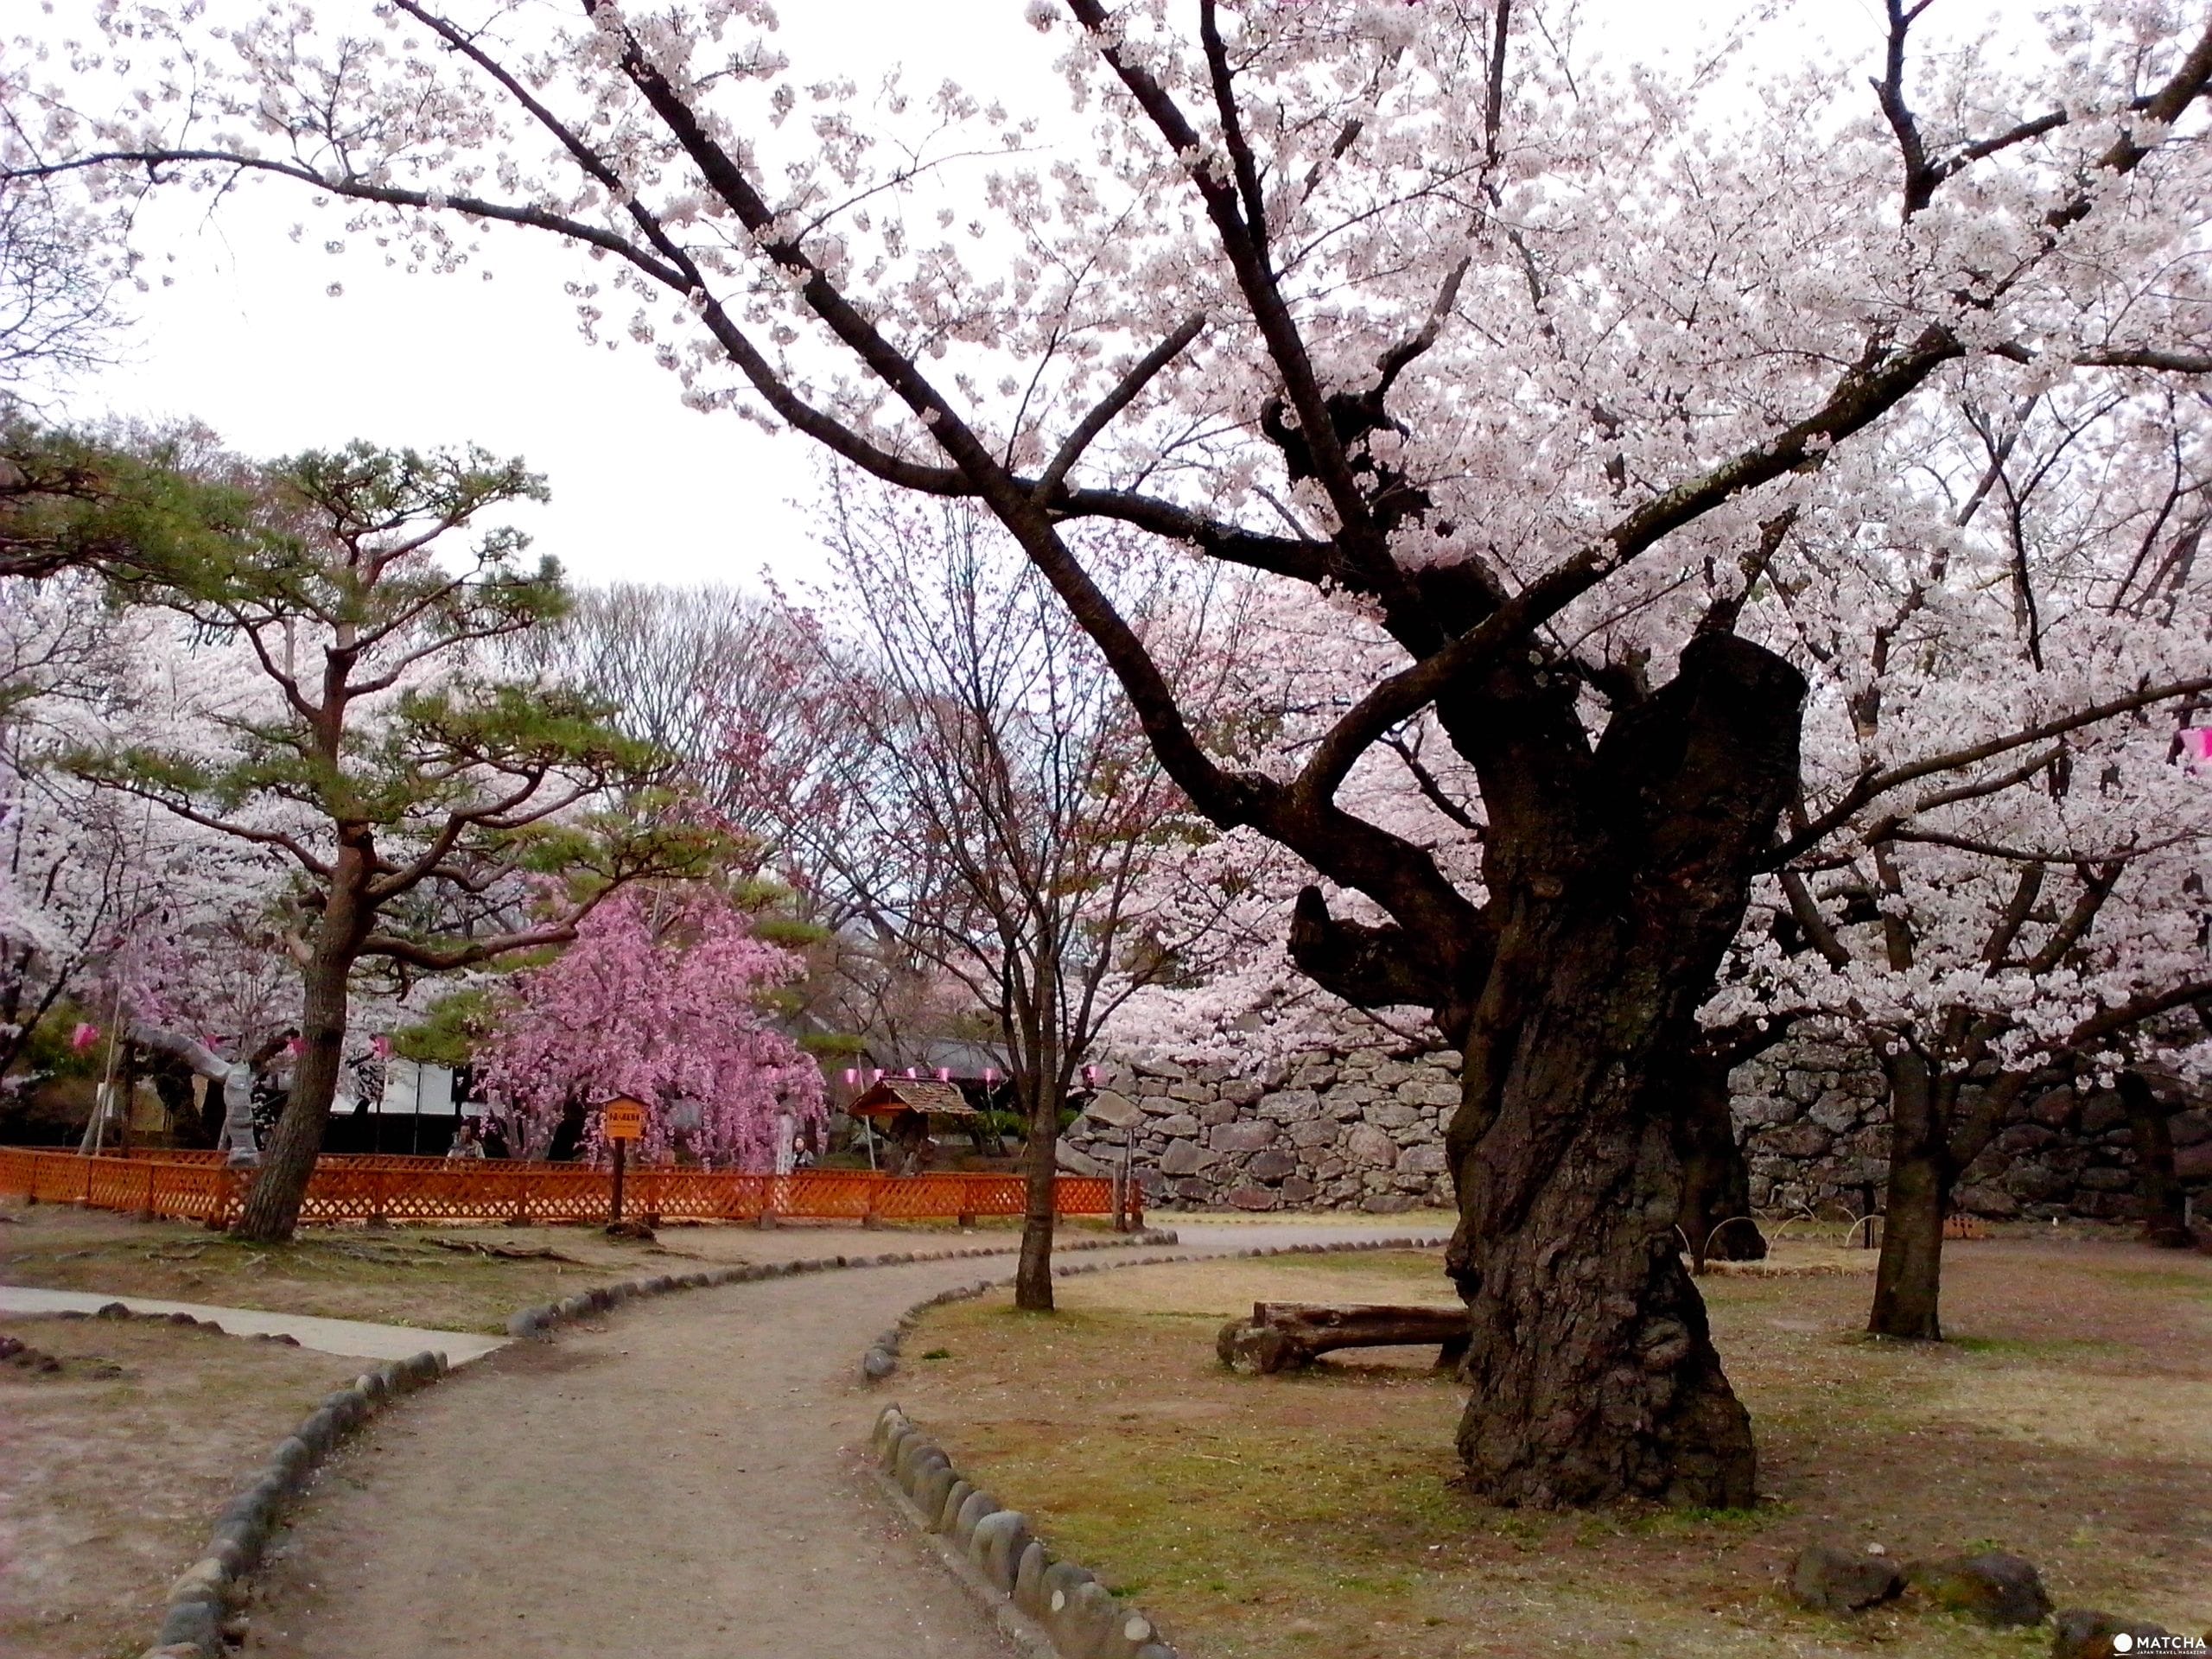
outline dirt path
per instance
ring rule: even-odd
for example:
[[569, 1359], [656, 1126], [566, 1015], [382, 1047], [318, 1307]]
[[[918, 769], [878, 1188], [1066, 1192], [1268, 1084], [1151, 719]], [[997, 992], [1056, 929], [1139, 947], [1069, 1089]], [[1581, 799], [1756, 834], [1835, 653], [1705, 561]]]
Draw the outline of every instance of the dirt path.
[[[264, 1579], [246, 1650], [295, 1659], [581, 1659], [621, 1652], [665, 1659], [1006, 1659], [1012, 1649], [874, 1496], [855, 1452], [887, 1394], [854, 1382], [860, 1349], [908, 1306], [941, 1288], [1011, 1270], [999, 1259], [843, 1271], [696, 1292], [616, 1313], [602, 1327], [570, 1330], [552, 1345], [518, 1344], [478, 1363], [378, 1422], [326, 1471]], [[1235, 1249], [1315, 1237], [1349, 1243], [1366, 1230], [1187, 1227], [1185, 1248]]]
[[118, 1303], [141, 1315], [185, 1313], [232, 1335], [289, 1335], [301, 1346], [332, 1355], [376, 1359], [404, 1359], [429, 1350], [440, 1352], [456, 1368], [505, 1347], [507, 1339], [474, 1333], [397, 1325], [119, 1294], [0, 1285], [0, 1313], [93, 1313], [102, 1306]]

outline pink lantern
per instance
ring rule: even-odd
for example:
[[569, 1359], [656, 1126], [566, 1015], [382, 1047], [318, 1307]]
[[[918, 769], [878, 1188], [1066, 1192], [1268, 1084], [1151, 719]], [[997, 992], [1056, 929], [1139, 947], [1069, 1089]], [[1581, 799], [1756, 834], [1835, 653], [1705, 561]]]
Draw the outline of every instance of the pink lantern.
[[871, 1083], [879, 1083], [882, 1080], [886, 1074], [885, 1071], [880, 1068], [877, 1068], [873, 1071]]
[[1097, 1067], [1094, 1065], [1085, 1065], [1081, 1070], [1085, 1086], [1095, 1089], [1097, 1083]]
[[995, 1087], [998, 1081], [999, 1074], [995, 1067], [986, 1067], [982, 1074], [984, 1083], [987, 1088]]
[[73, 1052], [81, 1053], [92, 1048], [98, 1041], [100, 1029], [92, 1023], [80, 1021], [74, 1027], [70, 1038], [70, 1046]]
[[845, 1068], [842, 1074], [842, 1080], [848, 1089], [857, 1087], [861, 1071], [856, 1068]]
[[910, 1066], [906, 1069], [905, 1075], [907, 1078], [913, 1079], [918, 1078], [918, 1071], [916, 1067]]
[[388, 1058], [392, 1052], [392, 1045], [388, 1035], [379, 1033], [372, 1037], [371, 1046], [372, 1055], [380, 1059]]
[[938, 1080], [942, 1083], [949, 1083], [951, 1076], [950, 1068], [941, 1066], [936, 1069], [936, 1076]]

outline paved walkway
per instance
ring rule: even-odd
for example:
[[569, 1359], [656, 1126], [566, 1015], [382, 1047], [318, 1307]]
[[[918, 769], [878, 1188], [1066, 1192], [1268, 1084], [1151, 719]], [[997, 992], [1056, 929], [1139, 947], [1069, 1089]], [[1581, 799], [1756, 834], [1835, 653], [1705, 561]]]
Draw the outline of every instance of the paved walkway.
[[[598, 1328], [569, 1328], [552, 1344], [518, 1344], [375, 1421], [322, 1478], [264, 1579], [265, 1599], [253, 1611], [247, 1651], [299, 1659], [600, 1659], [609, 1652], [687, 1659], [1009, 1659], [1009, 1644], [869, 1490], [857, 1446], [887, 1395], [855, 1384], [859, 1351], [907, 1306], [942, 1288], [1010, 1273], [1002, 1258], [849, 1270], [695, 1291], [618, 1310]], [[1403, 1236], [1406, 1229], [1187, 1224], [1182, 1253], [1210, 1254], [1284, 1243]]]
[[507, 1338], [477, 1334], [122, 1295], [0, 1285], [0, 1313], [92, 1313], [118, 1301], [138, 1314], [187, 1313], [203, 1322], [213, 1321], [229, 1333], [245, 1335], [290, 1335], [302, 1347], [334, 1355], [383, 1360], [406, 1358], [425, 1351], [443, 1351], [450, 1366], [460, 1367], [507, 1345]]

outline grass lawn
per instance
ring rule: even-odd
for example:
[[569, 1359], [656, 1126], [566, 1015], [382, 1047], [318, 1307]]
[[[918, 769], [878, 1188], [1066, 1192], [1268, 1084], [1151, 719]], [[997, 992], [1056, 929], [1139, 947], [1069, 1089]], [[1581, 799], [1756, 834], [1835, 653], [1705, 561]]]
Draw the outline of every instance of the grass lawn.
[[169, 1583], [190, 1561], [241, 1478], [332, 1389], [351, 1381], [365, 1362], [148, 1322], [0, 1316], [0, 1331], [63, 1361], [53, 1373], [0, 1363], [0, 1652], [22, 1659], [115, 1659], [142, 1653], [153, 1639]]
[[1316, 1257], [1134, 1269], [1068, 1281], [1057, 1315], [1018, 1315], [1002, 1295], [931, 1312], [894, 1393], [970, 1477], [1028, 1515], [1051, 1546], [1135, 1598], [1192, 1650], [1219, 1659], [1440, 1659], [1444, 1656], [1907, 1656], [1921, 1659], [2046, 1654], [2049, 1631], [1993, 1633], [1910, 1603], [1845, 1622], [1800, 1611], [1778, 1588], [1786, 1562], [1808, 1541], [1878, 1543], [1900, 1559], [1998, 1544], [2037, 1560], [2059, 1606], [2093, 1605], [2196, 1633], [2212, 1619], [2212, 1261], [2120, 1244], [2001, 1240], [1948, 1249], [1945, 1319], [1955, 1339], [1939, 1347], [1873, 1343], [1863, 1337], [1871, 1257], [1814, 1243], [1783, 1244], [1774, 1270], [1715, 1274], [1703, 1281], [1722, 1355], [1760, 1436], [1762, 1503], [1751, 1512], [1540, 1514], [1485, 1508], [1456, 1488], [1452, 1440], [1461, 1391], [1413, 1349], [1336, 1357], [1300, 1377], [1236, 1377], [1214, 1362], [1215, 1331], [1257, 1300], [1451, 1301], [1433, 1254]]

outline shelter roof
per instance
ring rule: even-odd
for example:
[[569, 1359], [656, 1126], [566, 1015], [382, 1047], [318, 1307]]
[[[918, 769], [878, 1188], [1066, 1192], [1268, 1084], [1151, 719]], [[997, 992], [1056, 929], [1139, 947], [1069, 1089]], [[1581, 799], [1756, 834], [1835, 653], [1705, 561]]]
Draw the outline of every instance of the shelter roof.
[[949, 1084], [935, 1080], [887, 1077], [871, 1086], [846, 1109], [849, 1115], [858, 1116], [892, 1116], [906, 1111], [919, 1112], [933, 1117], [976, 1117], [981, 1115], [966, 1102], [960, 1090]]

